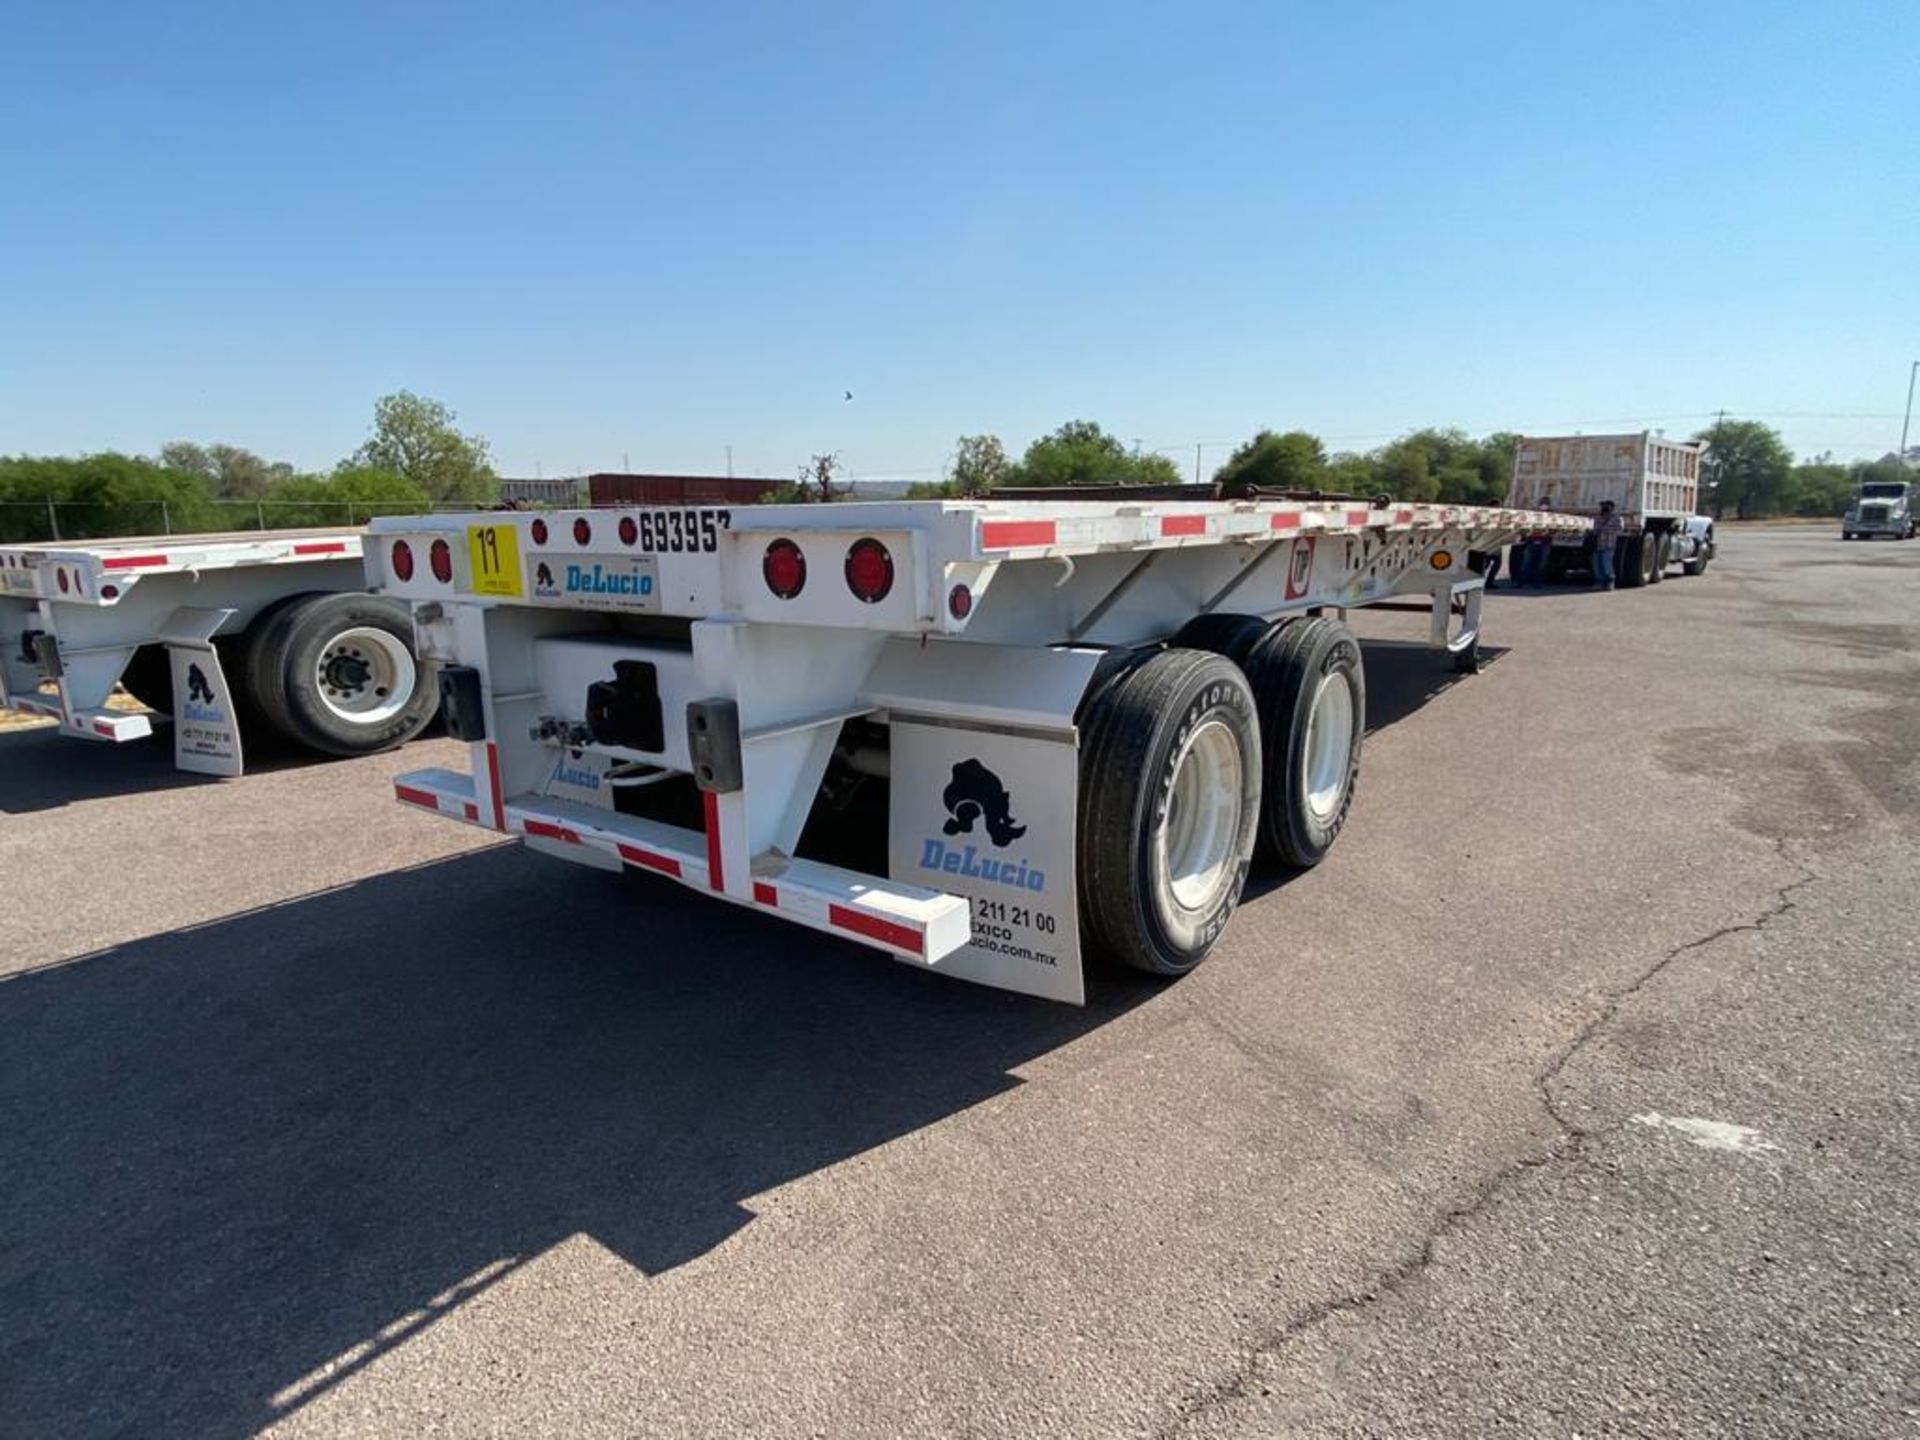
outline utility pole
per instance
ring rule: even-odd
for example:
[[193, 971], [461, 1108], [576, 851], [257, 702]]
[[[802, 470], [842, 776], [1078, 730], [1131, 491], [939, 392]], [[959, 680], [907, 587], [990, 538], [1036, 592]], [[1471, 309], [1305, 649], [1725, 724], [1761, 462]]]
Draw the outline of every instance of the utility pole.
[[728, 480], [734, 478], [733, 461], [733, 447], [729, 444], [725, 446], [726, 460], [726, 472]]
[[1716, 420], [1710, 449], [1713, 453], [1713, 514], [1716, 519], [1722, 518], [1723, 504], [1720, 494], [1720, 482], [1722, 461], [1717, 453], [1726, 412], [1723, 408], [1716, 412]]
[[1196, 450], [1194, 480], [1196, 485], [1201, 484], [1201, 461], [1202, 443], [1196, 442]]
[[1915, 360], [1910, 368], [1909, 387], [1902, 430], [1899, 457], [1903, 465], [1907, 463], [1906, 458], [1908, 443], [1908, 438], [1915, 388], [1915, 377], [1920, 374], [1920, 360]]

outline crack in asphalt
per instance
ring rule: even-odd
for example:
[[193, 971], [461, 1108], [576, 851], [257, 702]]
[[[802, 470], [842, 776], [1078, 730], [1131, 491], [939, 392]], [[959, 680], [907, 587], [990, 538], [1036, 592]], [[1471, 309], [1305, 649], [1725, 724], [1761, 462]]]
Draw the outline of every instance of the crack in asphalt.
[[1414, 1252], [1375, 1275], [1363, 1288], [1310, 1303], [1264, 1340], [1248, 1348], [1228, 1375], [1195, 1393], [1167, 1422], [1153, 1430], [1156, 1440], [1176, 1436], [1198, 1418], [1246, 1396], [1257, 1364], [1331, 1318], [1365, 1309], [1398, 1292], [1432, 1265], [1438, 1241], [1478, 1216], [1515, 1179], [1542, 1166], [1581, 1161], [1587, 1141], [1603, 1131], [1581, 1125], [1563, 1113], [1556, 1102], [1552, 1088], [1570, 1062], [1616, 1017], [1623, 1005], [1684, 956], [1738, 934], [1760, 932], [1796, 908], [1795, 893], [1820, 879], [1818, 873], [1790, 853], [1784, 838], [1773, 841], [1776, 857], [1799, 872], [1795, 878], [1775, 888], [1773, 901], [1751, 919], [1729, 924], [1668, 949], [1623, 987], [1606, 994], [1600, 1006], [1532, 1077], [1543, 1107], [1560, 1133], [1540, 1154], [1520, 1158], [1483, 1179], [1463, 1202], [1448, 1209], [1435, 1220]]

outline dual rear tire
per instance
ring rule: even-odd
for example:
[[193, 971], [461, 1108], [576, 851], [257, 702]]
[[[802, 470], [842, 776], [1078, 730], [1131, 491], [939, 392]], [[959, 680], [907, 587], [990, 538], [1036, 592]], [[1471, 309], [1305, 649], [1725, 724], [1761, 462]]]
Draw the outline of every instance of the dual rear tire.
[[[242, 634], [215, 640], [244, 734], [256, 742], [265, 733], [334, 756], [356, 756], [392, 748], [419, 734], [430, 723], [438, 707], [437, 685], [430, 668], [414, 657], [410, 614], [404, 602], [355, 592], [287, 596], [264, 608]], [[136, 652], [122, 676], [122, 684], [142, 703], [169, 714], [175, 708], [170, 664], [165, 646], [147, 646]]]
[[1359, 646], [1345, 626], [1318, 616], [1269, 625], [1255, 617], [1209, 615], [1188, 624], [1168, 648], [1123, 671], [1095, 692], [1082, 712], [1078, 832], [1080, 912], [1089, 951], [1163, 977], [1186, 974], [1205, 957], [1232, 915], [1254, 856], [1299, 868], [1319, 863], [1334, 843], [1350, 809], [1364, 732], [1365, 688]]

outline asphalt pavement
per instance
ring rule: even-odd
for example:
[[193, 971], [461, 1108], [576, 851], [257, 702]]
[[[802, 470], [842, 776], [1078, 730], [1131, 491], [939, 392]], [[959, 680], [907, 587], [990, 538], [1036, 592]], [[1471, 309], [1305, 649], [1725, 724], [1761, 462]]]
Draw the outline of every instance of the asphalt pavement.
[[393, 804], [392, 773], [460, 759], [448, 741], [354, 763], [275, 762], [232, 783], [174, 776], [165, 745], [91, 746], [30, 728], [0, 734], [0, 1434], [27, 1436], [1443, 1436], [1887, 1436], [1920, 1432], [1919, 1121], [1920, 544], [1842, 544], [1830, 528], [1727, 528], [1710, 572], [1634, 592], [1502, 591], [1488, 600], [1489, 665], [1465, 679], [1413, 645], [1415, 616], [1363, 616], [1372, 709], [1359, 797], [1333, 856], [1304, 876], [1260, 876], [1213, 958], [1177, 985], [1099, 977], [1083, 1010], [968, 988], [652, 880], [576, 869]]

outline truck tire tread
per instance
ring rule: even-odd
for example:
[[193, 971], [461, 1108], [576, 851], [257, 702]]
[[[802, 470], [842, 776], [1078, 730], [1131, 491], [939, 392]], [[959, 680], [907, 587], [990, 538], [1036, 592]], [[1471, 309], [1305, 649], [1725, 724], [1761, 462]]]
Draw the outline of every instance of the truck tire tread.
[[[1119, 676], [1087, 705], [1081, 718], [1077, 887], [1082, 929], [1089, 954], [1162, 977], [1184, 975], [1206, 957], [1237, 904], [1251, 859], [1259, 817], [1260, 772], [1259, 721], [1252, 693], [1242, 672], [1224, 657], [1195, 649], [1175, 648], [1160, 652]], [[1196, 927], [1195, 936], [1182, 944], [1156, 913], [1150, 864], [1155, 822], [1173, 778], [1171, 767], [1185, 736], [1203, 720], [1220, 718], [1240, 740], [1243, 784], [1241, 817], [1229, 876], [1222, 895]]]
[[[1274, 628], [1248, 658], [1248, 673], [1260, 714], [1266, 769], [1263, 785], [1258, 855], [1297, 868], [1309, 868], [1325, 858], [1342, 829], [1353, 802], [1365, 732], [1365, 669], [1358, 642], [1346, 626], [1329, 617], [1313, 617]], [[1348, 673], [1354, 692], [1354, 728], [1343, 797], [1336, 813], [1325, 823], [1307, 814], [1301, 783], [1308, 717], [1318, 682], [1336, 668]]]

